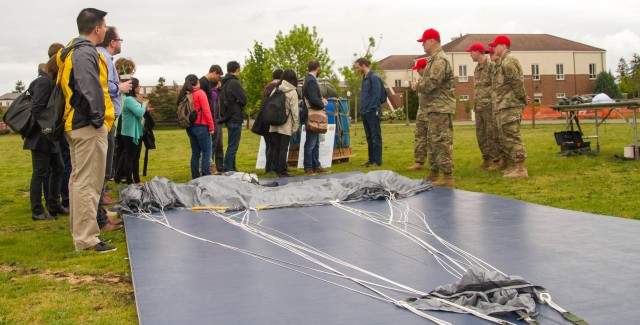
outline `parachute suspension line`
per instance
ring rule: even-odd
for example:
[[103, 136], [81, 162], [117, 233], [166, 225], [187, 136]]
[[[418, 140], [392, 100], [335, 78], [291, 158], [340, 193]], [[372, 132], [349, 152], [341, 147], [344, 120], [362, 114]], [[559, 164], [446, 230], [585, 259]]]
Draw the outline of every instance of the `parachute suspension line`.
[[[249, 214], [245, 213], [239, 222], [227, 217], [216, 211], [209, 211], [209, 213], [262, 239], [272, 243], [289, 251], [330, 271], [332, 275], [336, 275], [342, 278], [350, 280], [377, 294], [379, 297], [347, 287], [322, 279], [322, 280], [362, 294], [392, 303], [397, 306], [408, 310], [439, 325], [450, 325], [450, 323], [429, 315], [424, 312], [407, 305], [403, 301], [394, 299], [371, 286], [377, 286], [382, 288], [386, 288], [398, 291], [397, 289], [389, 288], [385, 286], [373, 284], [369, 282], [353, 277], [349, 276], [309, 255], [310, 254], [320, 257], [335, 263], [374, 277], [390, 283], [404, 289], [408, 292], [417, 295], [423, 296], [425, 293], [401, 284], [395, 282], [372, 272], [360, 268], [325, 253], [289, 235], [285, 236], [292, 238], [297, 242], [302, 243], [299, 245], [294, 243], [261, 231], [250, 225], [249, 218]], [[251, 209], [258, 214], [257, 210]], [[327, 274], [330, 272], [321, 272]], [[311, 276], [320, 279], [318, 277]], [[303, 273], [305, 272], [297, 271]]]

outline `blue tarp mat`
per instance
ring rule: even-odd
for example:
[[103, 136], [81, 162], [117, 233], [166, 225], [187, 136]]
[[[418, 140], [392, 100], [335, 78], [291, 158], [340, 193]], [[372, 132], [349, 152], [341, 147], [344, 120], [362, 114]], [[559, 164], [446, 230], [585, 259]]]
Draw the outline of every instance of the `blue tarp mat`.
[[[432, 190], [402, 200], [424, 212], [432, 229], [443, 238], [510, 275], [519, 275], [533, 283], [547, 288], [556, 303], [593, 324], [636, 324], [640, 282], [640, 225], [637, 221], [558, 209], [490, 195], [436, 187]], [[140, 324], [431, 324], [431, 322], [388, 303], [355, 293], [237, 252], [190, 238], [177, 232], [131, 215], [125, 215], [127, 239]], [[442, 284], [456, 282], [455, 278], [444, 271], [431, 255], [394, 233], [332, 206], [261, 210], [262, 225], [293, 235], [318, 249], [399, 282], [427, 292]], [[173, 210], [165, 213], [171, 225], [188, 233], [276, 258], [314, 267], [311, 263], [234, 227], [204, 212]], [[431, 315], [456, 324], [489, 324], [474, 316], [442, 312], [426, 311]], [[538, 305], [540, 315], [535, 318], [543, 324], [570, 324], [549, 307]], [[380, 200], [347, 204], [360, 209], [387, 212], [388, 204]], [[363, 290], [352, 282], [333, 280], [357, 290]], [[524, 325], [512, 316], [504, 316], [510, 321]]]

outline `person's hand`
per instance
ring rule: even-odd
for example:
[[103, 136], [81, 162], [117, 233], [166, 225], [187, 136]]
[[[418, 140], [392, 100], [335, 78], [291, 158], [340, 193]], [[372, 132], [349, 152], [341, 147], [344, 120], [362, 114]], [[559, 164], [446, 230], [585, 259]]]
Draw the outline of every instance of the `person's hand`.
[[324, 106], [328, 105], [328, 100], [326, 98], [322, 98], [322, 103], [323, 101]]
[[417, 81], [414, 81], [411, 86], [412, 90], [416, 91], [414, 90], [416, 90]]
[[130, 91], [132, 88], [132, 81], [130, 80], [126, 80], [128, 81], [121, 81], [119, 84], [120, 92], [125, 94], [130, 92]]
[[209, 133], [211, 135], [215, 134], [214, 133], [214, 130], [210, 130]]

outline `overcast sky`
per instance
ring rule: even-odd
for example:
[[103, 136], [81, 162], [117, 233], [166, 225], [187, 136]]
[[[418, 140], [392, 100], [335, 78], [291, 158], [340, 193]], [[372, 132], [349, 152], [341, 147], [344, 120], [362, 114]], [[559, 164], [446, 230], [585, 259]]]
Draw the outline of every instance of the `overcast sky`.
[[131, 57], [137, 64], [136, 75], [143, 85], [155, 85], [160, 76], [182, 83], [188, 73], [204, 75], [211, 64], [220, 64], [226, 71], [226, 61], [237, 60], [242, 64], [254, 41], [262, 42], [265, 47], [272, 47], [275, 36], [281, 29], [285, 34], [295, 25], [315, 26], [331, 58], [335, 61], [334, 68], [350, 64], [354, 53], [363, 54], [368, 36], [383, 37], [373, 59], [379, 60], [393, 54], [423, 54], [421, 45], [416, 41], [427, 27], [439, 30], [444, 45], [459, 34], [488, 33], [546, 33], [605, 49], [607, 53], [607, 67], [614, 75], [619, 58], [629, 61], [633, 53], [640, 53], [640, 2], [636, 0], [582, 1], [443, 1], [434, 5], [432, 1], [350, 1], [346, 0], [302, 1], [215, 0], [99, 1], [5, 1], [0, 2], [0, 93], [12, 91], [18, 79], [28, 83], [37, 76], [37, 64], [47, 60], [46, 52], [50, 43], [59, 42], [65, 44], [77, 35], [76, 16], [83, 7], [94, 7], [108, 12], [106, 24], [116, 26], [124, 41], [120, 56]]

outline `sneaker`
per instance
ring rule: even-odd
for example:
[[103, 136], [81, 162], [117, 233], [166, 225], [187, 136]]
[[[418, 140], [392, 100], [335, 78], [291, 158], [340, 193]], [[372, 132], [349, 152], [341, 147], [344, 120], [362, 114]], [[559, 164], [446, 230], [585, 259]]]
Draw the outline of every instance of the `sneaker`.
[[310, 169], [305, 169], [305, 175], [307, 176], [311, 176], [316, 175], [314, 171], [314, 169], [312, 169], [308, 168]]
[[318, 174], [322, 174], [331, 173], [331, 171], [323, 168], [321, 167], [316, 167], [318, 168], [314, 168], [313, 171], [314, 172]]
[[364, 163], [359, 166], [366, 167], [370, 167], [373, 162], [369, 161], [368, 161]]
[[103, 205], [112, 205], [118, 202], [119, 201], [113, 200], [106, 195], [103, 195], [101, 199]]
[[101, 232], [106, 232], [119, 230], [123, 228], [123, 226], [121, 225], [117, 225], [109, 223], [106, 224], [106, 225], [101, 228], [100, 229]]
[[50, 215], [45, 212], [42, 213], [37, 215], [32, 215], [32, 220], [37, 221], [42, 221], [55, 220], [59, 219], [57, 217]]
[[61, 207], [57, 209], [53, 209], [49, 211], [49, 214], [54, 217], [58, 215], [69, 215], [69, 209], [64, 207]]
[[98, 238], [101, 242], [106, 243], [110, 243], [112, 240], [112, 238], [102, 237], [103, 236], [98, 236]]
[[293, 176], [286, 172], [284, 173], [280, 173], [276, 176], [280, 178], [292, 177]]
[[90, 251], [92, 250], [97, 252], [100, 253], [104, 253], [117, 250], [117, 248], [113, 246], [108, 245], [101, 241], [97, 244], [91, 247], [85, 249], [85, 250]]

